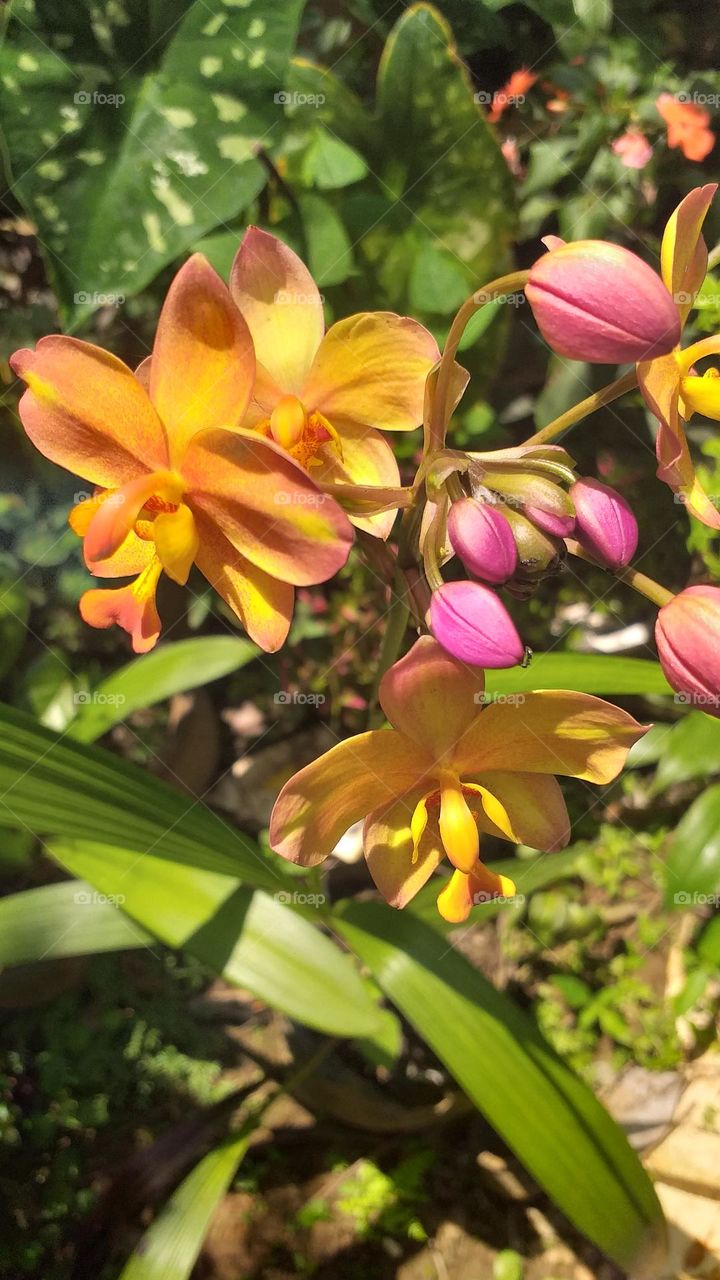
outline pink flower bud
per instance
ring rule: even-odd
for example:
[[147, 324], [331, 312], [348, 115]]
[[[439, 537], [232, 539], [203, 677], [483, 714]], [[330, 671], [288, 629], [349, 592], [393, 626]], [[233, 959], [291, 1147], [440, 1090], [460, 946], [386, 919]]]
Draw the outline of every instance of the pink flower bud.
[[453, 503], [448, 516], [448, 532], [453, 549], [459, 555], [469, 572], [489, 583], [499, 584], [508, 580], [515, 571], [517, 560], [516, 546], [510, 526], [504, 515], [493, 506], [469, 497]]
[[680, 320], [673, 299], [660, 278], [644, 261], [628, 250], [607, 242], [588, 240], [574, 242], [555, 248], [534, 263], [525, 292], [542, 335], [554, 351], [569, 358], [597, 363], [637, 362], [669, 353], [679, 342]]
[[445, 584], [433, 593], [430, 610], [430, 629], [437, 640], [452, 656], [471, 665], [487, 668], [502, 668], [514, 666], [523, 660], [524, 646], [506, 609], [497, 596], [488, 588], [473, 581], [459, 581]]
[[534, 506], [525, 506], [524, 511], [525, 516], [540, 530], [554, 537], [563, 538], [569, 536], [575, 528], [575, 516], [559, 514]]
[[612, 570], [617, 570], [626, 566], [635, 554], [638, 541], [638, 524], [628, 502], [615, 490], [593, 478], [585, 478], [576, 482], [569, 491], [576, 510], [575, 534], [581, 544], [599, 563]]
[[672, 687], [683, 696], [682, 700], [716, 716], [720, 716], [720, 588], [707, 585], [688, 587], [660, 609], [656, 622], [655, 635], [658, 654], [665, 676]]

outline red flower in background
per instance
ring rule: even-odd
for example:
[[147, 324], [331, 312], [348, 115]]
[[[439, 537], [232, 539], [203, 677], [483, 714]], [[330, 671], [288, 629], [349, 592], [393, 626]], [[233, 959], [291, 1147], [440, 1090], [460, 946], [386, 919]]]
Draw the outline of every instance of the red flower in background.
[[517, 105], [522, 103], [528, 90], [533, 86], [537, 79], [536, 75], [527, 68], [520, 68], [512, 73], [506, 84], [494, 93], [488, 116], [489, 121], [497, 123], [508, 106]]
[[644, 134], [638, 129], [631, 128], [614, 140], [611, 148], [614, 154], [618, 156], [625, 167], [638, 170], [644, 167], [653, 156], [653, 148]]
[[656, 102], [656, 108], [667, 125], [667, 141], [670, 148], [680, 148], [685, 158], [696, 162], [704, 160], [715, 146], [716, 136], [709, 127], [711, 114], [695, 103], [681, 101], [669, 93], [661, 93]]

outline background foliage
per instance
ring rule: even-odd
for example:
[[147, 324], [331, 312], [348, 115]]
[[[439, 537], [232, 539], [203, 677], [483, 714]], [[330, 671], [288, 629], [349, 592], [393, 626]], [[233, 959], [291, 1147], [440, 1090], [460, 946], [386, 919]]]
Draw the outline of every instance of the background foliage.
[[[484, 909], [453, 946], [425, 893], [401, 919], [368, 897], [363, 869], [335, 866], [326, 880], [298, 878], [264, 847], [267, 806], [283, 777], [327, 742], [365, 727], [385, 624], [385, 600], [376, 576], [354, 558], [335, 584], [302, 593], [289, 648], [261, 659], [199, 578], [185, 594], [166, 581], [160, 604], [168, 637], [154, 654], [132, 661], [118, 636], [84, 628], [74, 606], [88, 579], [65, 515], [79, 484], [32, 453], [22, 437], [7, 354], [58, 328], [105, 345], [133, 364], [147, 355], [166, 283], [186, 254], [200, 248], [224, 275], [249, 221], [280, 234], [307, 259], [323, 292], [328, 320], [366, 308], [411, 312], [443, 339], [456, 306], [482, 281], [537, 257], [540, 235], [611, 236], [653, 260], [664, 220], [682, 193], [713, 176], [713, 153], [701, 164], [669, 149], [655, 103], [661, 92], [713, 98], [719, 37], [709, 9], [642, 0], [628, 13], [604, 0], [451, 0], [438, 4], [239, 0], [12, 0], [0, 14], [2, 417], [5, 444], [0, 513], [0, 876], [0, 1003], [5, 1013], [1, 1121], [8, 1184], [20, 1171], [23, 1193], [1, 1228], [9, 1273], [58, 1280], [89, 1264], [101, 1278], [189, 1275], [215, 1207], [230, 1185], [262, 1209], [275, 1179], [300, 1180], [293, 1149], [247, 1149], [246, 1067], [253, 1054], [221, 1023], [204, 1024], [210, 994], [239, 987], [243, 1017], [265, 1029], [293, 1027], [283, 1068], [269, 1063], [263, 1038], [250, 1084], [277, 1090], [325, 1044], [331, 1078], [345, 1080], [344, 1105], [331, 1117], [343, 1205], [360, 1247], [342, 1274], [396, 1274], [383, 1240], [407, 1256], [468, 1199], [467, 1160], [484, 1144], [513, 1150], [564, 1212], [562, 1231], [593, 1266], [604, 1252], [622, 1267], [657, 1243], [658, 1208], [645, 1174], [591, 1091], [626, 1063], [675, 1069], [711, 1039], [720, 988], [720, 939], [714, 907], [720, 887], [720, 778], [720, 725], [672, 698], [653, 655], [651, 607], [585, 565], [546, 585], [516, 613], [524, 636], [541, 653], [528, 671], [497, 673], [490, 688], [504, 696], [538, 685], [601, 692], [655, 723], [624, 779], [603, 794], [568, 785], [575, 843], [561, 856], [520, 849], [511, 868], [525, 901]], [[608, 373], [549, 359], [521, 306], [487, 308], [462, 353], [475, 378], [456, 422], [456, 442], [487, 448], [515, 443], [604, 380]], [[676, 589], [719, 568], [718, 548], [653, 479], [652, 423], [632, 399], [570, 442], [581, 470], [600, 474], [632, 499], [643, 531], [638, 564]], [[311, 1233], [334, 1210], [305, 1177], [304, 1201], [264, 1258], [314, 1272]], [[406, 1136], [450, 1093], [466, 1118], [427, 1143]], [[654, 151], [642, 169], [627, 168], [611, 146], [628, 128], [643, 131]], [[531, 68], [534, 82], [493, 122], [493, 96], [521, 66]], [[387, 1125], [385, 1144], [371, 1150], [342, 1125], [350, 1112]], [[717, 329], [719, 285], [710, 275], [694, 323], [698, 333]], [[520, 1275], [507, 1230], [493, 1241], [497, 1276]], [[719, 448], [701, 423], [692, 437], [712, 481]], [[667, 957], [680, 951], [682, 979], [664, 1004]], [[112, 1230], [102, 1213], [138, 1175], [142, 1202], [116, 1200]], [[492, 1127], [472, 1130], [460, 1089]], [[316, 1115], [319, 1099], [288, 1083]], [[132, 1255], [151, 1207], [158, 1216]], [[717, 212], [709, 220], [709, 244], [720, 236]]]

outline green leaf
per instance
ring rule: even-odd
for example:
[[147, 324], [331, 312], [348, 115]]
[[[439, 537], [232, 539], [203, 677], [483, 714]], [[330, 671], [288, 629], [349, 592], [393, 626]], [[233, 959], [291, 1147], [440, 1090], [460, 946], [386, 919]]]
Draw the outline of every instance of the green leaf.
[[578, 19], [587, 32], [593, 35], [608, 31], [612, 23], [613, 11], [612, 0], [573, 0], [573, 7]]
[[251, 202], [266, 183], [266, 172], [256, 155], [259, 146], [272, 149], [284, 122], [280, 95], [304, 0], [252, 0], [210, 7], [202, 0], [195, 0], [174, 26], [169, 41], [157, 41], [149, 34], [147, 8], [135, 0], [101, 8], [91, 0], [59, 6], [52, 0], [16, 0], [0, 57], [0, 111], [14, 194], [38, 225], [40, 242], [65, 318], [76, 325], [106, 299], [113, 305], [136, 293], [201, 236], [232, 219]]
[[142, 769], [117, 758], [101, 748], [71, 742], [43, 728], [26, 715], [0, 703], [0, 825], [24, 828], [38, 835], [112, 843], [140, 854], [151, 850], [156, 857], [237, 877], [251, 884], [274, 891], [286, 884], [269, 856], [265, 856], [250, 838], [229, 825], [201, 802], [188, 799]]
[[[467, 276], [468, 290], [500, 274], [508, 257], [513, 218], [513, 184], [495, 137], [474, 98], [472, 81], [454, 46], [451, 30], [440, 14], [428, 4], [414, 4], [402, 15], [390, 34], [382, 56], [378, 76], [376, 118], [364, 148], [384, 202], [382, 211], [368, 199], [361, 217], [359, 202], [356, 207], [358, 248], [394, 308], [410, 311], [410, 284], [414, 261], [431, 250], [438, 251], [446, 264], [453, 260], [457, 272], [455, 290], [463, 272]], [[442, 315], [447, 301], [438, 291], [431, 310]], [[330, 126], [347, 142], [342, 117]], [[416, 297], [420, 283], [415, 273], [413, 287]]]
[[697, 798], [686, 812], [675, 831], [665, 869], [665, 899], [668, 906], [679, 908], [707, 904], [709, 898], [716, 906], [720, 883], [720, 785], [713, 785]]
[[487, 692], [493, 696], [526, 692], [536, 689], [566, 689], [606, 695], [641, 695], [668, 694], [672, 692], [658, 663], [650, 660], [615, 656], [567, 653], [539, 653], [534, 655], [527, 668], [515, 667], [510, 669], [487, 672]]
[[315, 925], [288, 906], [293, 894], [281, 890], [273, 896], [241, 886], [236, 878], [181, 866], [139, 850], [122, 849], [93, 841], [49, 841], [49, 852], [73, 875], [88, 882], [152, 935], [173, 948], [187, 950], [232, 983], [247, 988], [266, 1003], [298, 1021], [334, 1035], [371, 1036], [380, 1028], [380, 1013], [368, 987], [363, 982], [349, 957]]
[[72, 737], [84, 742], [92, 742], [135, 711], [154, 705], [178, 693], [205, 685], [244, 666], [257, 655], [258, 650], [250, 641], [230, 636], [212, 636], [167, 643], [134, 660], [103, 681], [93, 690], [84, 690], [75, 694], [77, 713], [69, 731]]
[[714, 969], [720, 968], [720, 915], [716, 915], [706, 925], [697, 943], [697, 953], [706, 963]]
[[533, 1175], [577, 1227], [623, 1267], [632, 1268], [654, 1247], [660, 1247], [661, 1210], [651, 1183], [624, 1136], [592, 1093], [551, 1050], [531, 1020], [426, 926], [407, 913], [397, 913], [380, 903], [351, 903], [338, 921], [338, 929], [381, 986]]
[[42, 960], [143, 947], [151, 941], [150, 936], [126, 915], [116, 909], [106, 895], [98, 893], [89, 883], [73, 880], [16, 893], [0, 899], [0, 966], [10, 966]]
[[308, 251], [308, 264], [315, 281], [321, 288], [343, 282], [353, 270], [353, 260], [352, 245], [339, 215], [328, 201], [314, 194], [305, 194], [298, 197]]
[[12, 581], [0, 584], [0, 677], [5, 676], [13, 667], [28, 635], [27, 628], [30, 607], [28, 595], [22, 582]]
[[320, 190], [331, 190], [342, 188], [360, 180], [368, 173], [368, 167], [362, 156], [353, 148], [331, 134], [325, 129], [320, 127], [315, 129], [303, 158], [302, 169], [302, 176], [305, 183]]
[[214, 1212], [231, 1185], [235, 1174], [247, 1150], [249, 1138], [245, 1131], [237, 1136], [229, 1138], [203, 1158], [183, 1181], [147, 1230], [120, 1274], [120, 1280], [188, 1280], [197, 1259]]
[[674, 784], [696, 778], [706, 777], [720, 769], [720, 721], [699, 710], [690, 712], [667, 732], [662, 755], [653, 784], [653, 792], [657, 793]]

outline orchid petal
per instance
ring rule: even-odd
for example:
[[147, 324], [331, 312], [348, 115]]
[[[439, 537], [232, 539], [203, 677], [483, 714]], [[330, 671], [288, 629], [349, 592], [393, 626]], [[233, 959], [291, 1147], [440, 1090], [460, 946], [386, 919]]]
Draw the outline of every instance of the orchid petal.
[[481, 781], [470, 786], [476, 787], [482, 803], [482, 810], [478, 816], [478, 826], [483, 832], [540, 850], [552, 851], [565, 847], [570, 837], [570, 823], [562, 791], [554, 776], [520, 771], [506, 773], [498, 771], [482, 775]]
[[345, 422], [390, 430], [406, 431], [414, 429], [422, 422], [425, 380], [439, 356], [437, 344], [431, 334], [416, 321], [387, 312], [357, 314], [334, 324], [323, 339], [300, 395], [308, 410], [320, 411], [343, 435]]
[[186, 504], [180, 503], [176, 511], [158, 514], [153, 523], [153, 538], [158, 556], [165, 571], [170, 578], [181, 585], [185, 585], [198, 550], [199, 538], [193, 513]]
[[573, 776], [597, 783], [611, 782], [620, 772], [630, 747], [647, 731], [627, 713], [594, 696], [568, 691], [537, 691], [523, 695], [523, 702], [493, 704], [485, 708], [458, 745], [451, 763], [460, 777], [471, 777], [497, 770], [523, 771]]
[[687, 194], [674, 211], [666, 225], [662, 241], [660, 258], [662, 279], [677, 305], [683, 324], [691, 308], [693, 300], [705, 277], [708, 256], [707, 249], [701, 231], [703, 223], [718, 186], [713, 183], [694, 189]]
[[161, 494], [174, 504], [182, 497], [182, 481], [174, 472], [165, 472], [142, 473], [119, 489], [105, 495], [88, 525], [84, 543], [84, 553], [88, 563], [105, 560], [118, 550], [132, 529], [144, 505], [156, 494]]
[[161, 624], [157, 611], [155, 600], [156, 587], [161, 570], [160, 562], [155, 557], [133, 583], [125, 587], [110, 589], [91, 589], [82, 596], [79, 604], [80, 614], [86, 623], [96, 628], [105, 629], [116, 624], [120, 626], [131, 636], [134, 653], [144, 653], [153, 648], [160, 634]]
[[27, 383], [28, 389], [20, 400], [19, 413], [28, 436], [45, 457], [105, 489], [122, 485], [142, 472], [160, 469], [169, 465], [164, 428], [143, 387], [123, 362], [94, 345], [64, 336], [51, 336], [40, 339], [34, 352], [26, 348], [12, 355], [10, 362], [15, 373]]
[[[400, 486], [400, 476], [397, 461], [390, 446], [380, 433], [372, 429], [347, 423], [343, 428], [341, 440], [342, 458], [328, 446], [318, 457], [319, 466], [313, 465], [310, 473], [313, 480], [323, 486], [327, 484], [376, 487], [380, 489], [394, 489]], [[397, 507], [387, 511], [367, 516], [351, 514], [350, 519], [355, 526], [384, 539], [389, 535], [395, 520]], [[342, 502], [341, 494], [335, 493], [338, 500]], [[351, 501], [353, 496], [351, 488], [349, 495]]]
[[150, 369], [150, 397], [167, 431], [171, 456], [177, 465], [191, 438], [198, 432], [211, 427], [229, 428], [240, 423], [247, 409], [253, 389], [255, 362], [252, 340], [247, 325], [233, 303], [226, 286], [201, 254], [194, 254], [179, 271], [170, 285], [158, 322]]
[[194, 512], [210, 517], [242, 555], [272, 576], [295, 585], [307, 585], [327, 580], [346, 562], [352, 540], [352, 527], [336, 502], [320, 492], [308, 475], [281, 449], [255, 432], [239, 429], [233, 432], [217, 430], [200, 434], [190, 443], [182, 468]]
[[404, 907], [428, 880], [444, 856], [444, 852], [439, 836], [436, 813], [428, 824], [415, 849], [411, 827], [411, 820], [415, 806], [422, 797], [424, 791], [420, 788], [408, 793], [384, 807], [376, 809], [366, 820], [364, 831], [364, 848], [366, 860], [374, 882], [389, 905], [398, 908]]
[[248, 227], [231, 269], [230, 291], [251, 332], [257, 358], [265, 372], [284, 393], [299, 394], [303, 383], [323, 336], [324, 326], [322, 299], [309, 271], [295, 253], [280, 240], [256, 227]]
[[287, 639], [294, 606], [294, 587], [272, 577], [245, 559], [207, 517], [197, 514], [196, 519], [199, 541], [196, 562], [200, 571], [237, 616], [250, 638], [266, 652], [277, 652]]
[[720, 528], [720, 514], [698, 481], [686, 438], [683, 421], [679, 412], [680, 378], [681, 368], [675, 355], [637, 365], [638, 384], [645, 401], [658, 420], [658, 430], [656, 438], [656, 452], [658, 460], [657, 477], [681, 496], [685, 505], [701, 522], [712, 528]]
[[294, 775], [283, 788], [274, 807], [270, 822], [269, 843], [274, 850], [291, 861], [311, 866], [321, 862], [333, 849], [344, 832], [356, 822], [414, 789], [431, 790], [433, 761], [415, 744], [394, 730], [383, 729], [369, 731], [342, 742]]
[[430, 636], [424, 636], [417, 640], [410, 651], [383, 676], [379, 690], [379, 698], [383, 711], [395, 728], [414, 741], [437, 762], [450, 757], [482, 709], [484, 694], [484, 672], [479, 668], [469, 667], [455, 660]]

